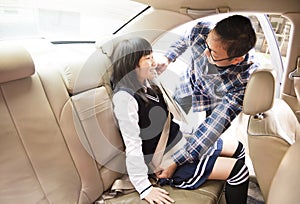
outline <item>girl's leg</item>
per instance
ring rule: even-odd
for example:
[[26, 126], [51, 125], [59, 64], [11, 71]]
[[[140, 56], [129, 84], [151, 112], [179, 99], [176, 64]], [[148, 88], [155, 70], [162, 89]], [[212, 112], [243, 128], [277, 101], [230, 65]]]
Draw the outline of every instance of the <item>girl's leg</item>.
[[247, 196], [249, 180], [249, 174], [248, 169], [243, 160], [233, 158], [223, 157], [218, 157], [216, 161], [212, 171], [208, 179], [217, 180], [226, 180], [225, 192], [225, 196], [227, 204], [246, 204], [247, 200]]
[[242, 143], [240, 142], [239, 141], [238, 146], [235, 152], [232, 156], [232, 157], [237, 159], [239, 160], [243, 160], [241, 161], [245, 162], [245, 149]]
[[208, 179], [215, 180], [227, 180], [237, 160], [238, 159], [226, 157], [218, 157], [215, 162], [213, 169]]
[[221, 152], [220, 156], [236, 158], [237, 159], [243, 159], [241, 160], [245, 161], [245, 150], [243, 144], [236, 139], [231, 137], [224, 137], [222, 138], [223, 142], [223, 148]]
[[248, 191], [249, 179], [249, 173], [248, 169], [243, 160], [239, 159], [238, 159], [235, 164], [227, 180], [227, 182], [225, 188], [225, 196], [227, 204], [246, 204], [247, 202]]

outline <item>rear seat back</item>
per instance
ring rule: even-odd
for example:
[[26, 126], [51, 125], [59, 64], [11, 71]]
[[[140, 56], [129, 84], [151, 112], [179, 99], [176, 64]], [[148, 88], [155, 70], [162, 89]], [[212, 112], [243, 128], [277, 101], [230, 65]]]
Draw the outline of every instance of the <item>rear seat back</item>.
[[[52, 108], [58, 112], [57, 117], [71, 154], [82, 181], [83, 191], [89, 193], [90, 203], [94, 202], [104, 191], [109, 189], [114, 180], [122, 175], [125, 171], [125, 165], [124, 146], [117, 126], [113, 119], [112, 106], [109, 95], [107, 92], [108, 87], [103, 86], [108, 82], [102, 80], [108, 66], [110, 66], [110, 61], [101, 53], [97, 51], [78, 55], [78, 52], [66, 51], [61, 52], [57, 51], [52, 60], [47, 56], [48, 61], [59, 61], [63, 58], [64, 63], [58, 63], [57, 69], [51, 72], [47, 69], [38, 69], [42, 82], [45, 83], [45, 89]], [[57, 98], [58, 90], [66, 91], [67, 99], [64, 103]], [[63, 79], [63, 85], [57, 85], [52, 77]], [[44, 66], [49, 68], [49, 65]]]
[[94, 50], [96, 51], [87, 57], [78, 58], [69, 64], [61, 69], [61, 73], [65, 82], [68, 91], [71, 96], [72, 105], [74, 106], [73, 113], [74, 118], [78, 117], [79, 121], [74, 123], [82, 144], [91, 157], [96, 160], [104, 186], [104, 190], [108, 189], [116, 178], [120, 177], [125, 171], [125, 164], [124, 145], [118, 128], [113, 116], [113, 110], [110, 95], [109, 86], [105, 86], [107, 82], [105, 77], [107, 73], [107, 70], [110, 66], [110, 60], [102, 53], [98, 50]]
[[106, 88], [102, 85], [101, 76], [107, 65], [105, 59], [98, 51], [87, 59], [79, 58], [61, 69], [61, 74], [53, 61], [59, 60], [52, 45], [50, 55], [43, 49], [42, 54], [33, 53], [34, 62], [26, 49], [9, 45], [5, 46], [1, 44], [0, 56], [0, 85], [1, 89], [0, 102], [1, 117], [0, 130], [1, 147], [0, 164], [0, 203], [65, 203], [92, 203], [98, 199], [105, 190], [109, 189], [114, 180], [122, 175], [125, 171], [124, 146], [116, 124], [113, 119], [112, 106]]
[[[0, 97], [1, 122], [0, 125], [0, 173], [1, 177], [0, 182], [0, 203], [91, 203], [92, 200], [101, 193], [99, 186], [96, 193], [92, 192], [96, 188], [85, 188], [84, 181], [75, 163], [67, 145], [58, 121], [48, 100], [48, 96], [45, 92], [44, 87], [37, 73], [33, 62], [29, 54], [24, 48], [1, 44], [0, 49], [0, 71], [1, 75], [0, 88], [1, 88]], [[56, 92], [60, 98], [59, 101], [66, 103], [68, 99], [67, 92], [63, 89], [56, 89]], [[51, 84], [63, 87], [63, 82], [60, 77], [53, 77]], [[94, 177], [92, 182], [96, 182], [98, 177]]]
[[104, 188], [97, 164], [84, 147], [82, 143], [84, 137], [79, 137], [79, 134], [83, 135], [83, 130], [75, 127], [74, 123], [81, 123], [74, 113], [74, 107], [68, 92], [65, 86], [64, 80], [62, 80], [58, 65], [51, 62], [59, 61], [58, 55], [54, 54], [55, 50], [51, 50], [50, 54], [46, 54], [46, 56], [34, 56], [38, 65], [37, 67], [37, 71], [39, 75], [49, 102], [52, 109], [56, 117], [58, 125], [60, 126], [65, 142], [66, 147], [68, 149], [81, 182], [79, 192], [74, 195], [77, 199], [76, 203], [92, 203], [101, 195], [104, 190]]

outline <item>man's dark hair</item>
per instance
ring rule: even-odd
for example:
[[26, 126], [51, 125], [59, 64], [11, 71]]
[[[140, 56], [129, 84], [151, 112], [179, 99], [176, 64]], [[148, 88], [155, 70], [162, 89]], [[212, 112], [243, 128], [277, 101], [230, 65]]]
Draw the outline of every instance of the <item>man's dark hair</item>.
[[240, 15], [233, 15], [218, 22], [213, 30], [215, 31], [224, 45], [224, 49], [227, 50], [227, 53], [229, 57], [235, 57], [242, 56], [255, 46], [256, 40], [256, 35], [251, 23], [250, 19], [244, 16]]

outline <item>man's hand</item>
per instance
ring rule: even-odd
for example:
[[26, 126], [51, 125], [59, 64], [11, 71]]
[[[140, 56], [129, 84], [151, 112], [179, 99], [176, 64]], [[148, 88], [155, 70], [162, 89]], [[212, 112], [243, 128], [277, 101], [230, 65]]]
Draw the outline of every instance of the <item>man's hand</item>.
[[171, 178], [175, 171], [177, 167], [177, 165], [178, 164], [174, 163], [167, 168], [163, 170], [159, 171], [156, 173], [155, 173], [158, 179], [159, 178]]
[[157, 58], [157, 65], [156, 70], [158, 75], [159, 75], [164, 71], [166, 70], [168, 65], [169, 65], [170, 62], [168, 58], [164, 56], [155, 57]]

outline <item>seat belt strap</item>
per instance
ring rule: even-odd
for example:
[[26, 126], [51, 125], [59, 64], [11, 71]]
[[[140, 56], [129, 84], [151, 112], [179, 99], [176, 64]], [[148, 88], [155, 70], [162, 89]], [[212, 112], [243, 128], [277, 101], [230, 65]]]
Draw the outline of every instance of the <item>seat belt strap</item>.
[[164, 96], [164, 98], [166, 102], [169, 109], [172, 113], [176, 119], [184, 122], [187, 123], [187, 121], [183, 112], [175, 100], [172, 98], [168, 92], [160, 82], [159, 88], [160, 87]]
[[162, 132], [157, 146], [155, 150], [154, 154], [150, 163], [149, 162], [149, 166], [156, 174], [157, 169], [160, 165], [162, 161], [162, 160], [166, 147], [169, 135], [170, 129], [171, 118], [170, 111], [168, 111], [168, 116], [164, 125], [163, 131]]

